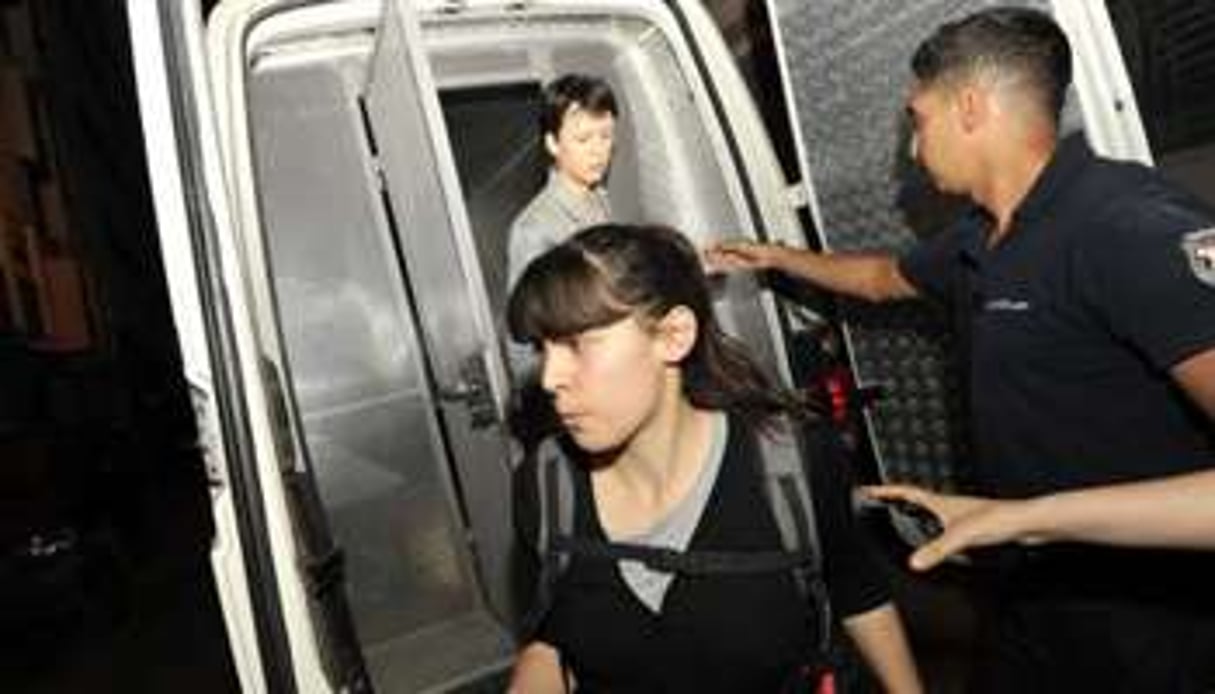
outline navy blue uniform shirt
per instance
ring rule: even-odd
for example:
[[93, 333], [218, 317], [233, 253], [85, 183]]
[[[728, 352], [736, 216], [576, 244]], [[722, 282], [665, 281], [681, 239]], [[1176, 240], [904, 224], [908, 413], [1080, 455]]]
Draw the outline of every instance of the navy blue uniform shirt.
[[900, 271], [924, 295], [946, 304], [954, 315], [969, 366], [968, 375], [979, 491], [1000, 496], [1023, 496], [1064, 488], [1165, 475], [1215, 465], [1210, 422], [1170, 379], [1169, 368], [1215, 345], [1215, 289], [1188, 259], [1184, 244], [1215, 225], [1209, 210], [1165, 182], [1150, 167], [1096, 158], [1080, 135], [1065, 139], [1015, 214], [1008, 234], [993, 246], [988, 243], [992, 219], [977, 207], [945, 232], [914, 249], [901, 259]]

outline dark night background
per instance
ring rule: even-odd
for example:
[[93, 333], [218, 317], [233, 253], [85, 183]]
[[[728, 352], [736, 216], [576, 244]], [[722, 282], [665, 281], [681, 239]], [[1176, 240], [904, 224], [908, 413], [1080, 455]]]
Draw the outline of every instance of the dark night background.
[[9, 692], [236, 692], [207, 560], [211, 528], [205, 476], [195, 445], [192, 415], [184, 386], [155, 234], [123, 7], [118, 0], [31, 0], [1, 3], [4, 30], [0, 52], [0, 162], [4, 253], [0, 287], [0, 516], [0, 689]]

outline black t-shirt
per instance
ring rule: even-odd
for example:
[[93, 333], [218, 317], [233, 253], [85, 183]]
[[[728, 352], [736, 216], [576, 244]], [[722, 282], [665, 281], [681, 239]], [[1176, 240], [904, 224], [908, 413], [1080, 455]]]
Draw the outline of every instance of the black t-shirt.
[[[743, 575], [675, 576], [659, 614], [645, 607], [624, 582], [614, 562], [575, 556], [557, 583], [551, 608], [536, 638], [557, 648], [577, 679], [580, 691], [672, 692], [776, 692], [808, 662], [814, 653], [813, 616], [789, 572]], [[887, 583], [852, 515], [847, 459], [830, 431], [816, 427], [807, 433], [816, 517], [824, 558], [824, 572], [834, 614], [847, 617], [872, 609], [890, 600]], [[755, 456], [758, 450], [744, 423], [732, 417], [722, 465], [688, 550], [780, 551], [782, 542], [764, 495]], [[524, 467], [515, 473], [515, 521], [524, 545], [529, 547], [539, 521], [535, 470]], [[575, 469], [575, 533], [580, 537], [607, 540], [594, 509], [588, 473]], [[528, 574], [534, 578], [537, 558], [532, 554]]]
[[969, 393], [976, 453], [976, 480], [982, 492], [1002, 496], [1023, 496], [1065, 488], [1152, 477], [1215, 465], [1210, 423], [1173, 383], [1167, 370], [1190, 356], [1215, 347], [1215, 289], [1191, 267], [1182, 243], [1215, 224], [1200, 204], [1163, 182], [1151, 168], [1095, 158], [1079, 135], [1066, 139], [1017, 211], [1010, 232], [993, 248], [986, 244], [991, 220], [975, 209], [950, 230], [909, 252], [899, 269], [921, 292], [950, 306], [969, 354]]

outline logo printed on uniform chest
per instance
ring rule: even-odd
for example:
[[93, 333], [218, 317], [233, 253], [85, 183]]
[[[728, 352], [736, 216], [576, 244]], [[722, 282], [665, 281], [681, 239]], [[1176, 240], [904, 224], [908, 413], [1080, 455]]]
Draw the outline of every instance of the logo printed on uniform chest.
[[989, 299], [983, 302], [983, 310], [989, 312], [1028, 312], [1031, 308], [1030, 301], [1003, 297], [999, 298]]
[[1182, 248], [1186, 255], [1191, 270], [1197, 279], [1211, 286], [1215, 286], [1215, 227], [1192, 232], [1182, 237]]

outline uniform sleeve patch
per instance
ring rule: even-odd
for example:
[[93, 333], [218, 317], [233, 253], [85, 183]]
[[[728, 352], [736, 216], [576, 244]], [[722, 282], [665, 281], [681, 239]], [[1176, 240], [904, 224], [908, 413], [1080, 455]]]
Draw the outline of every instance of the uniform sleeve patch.
[[1192, 273], [1201, 281], [1210, 286], [1215, 287], [1215, 227], [1192, 232], [1183, 236], [1181, 245], [1186, 255]]

